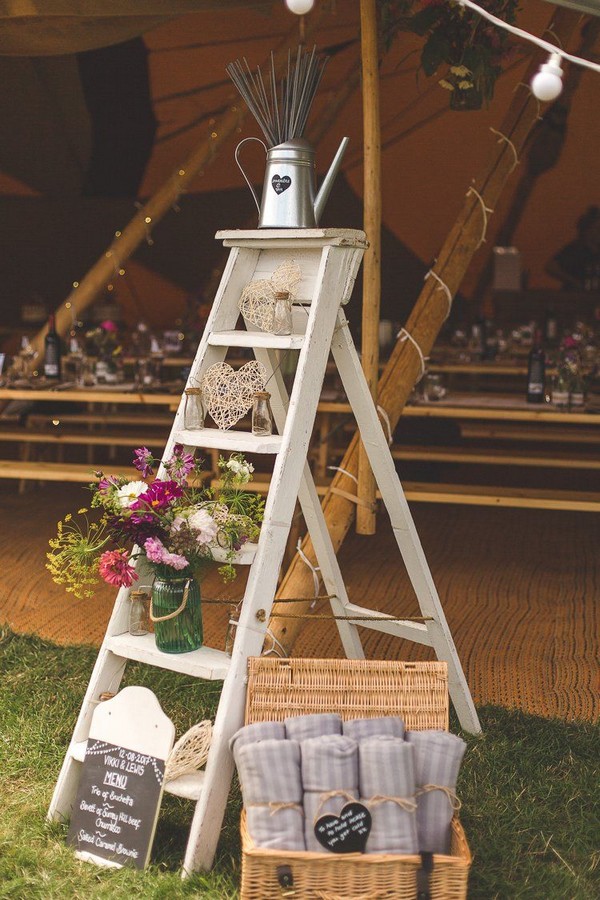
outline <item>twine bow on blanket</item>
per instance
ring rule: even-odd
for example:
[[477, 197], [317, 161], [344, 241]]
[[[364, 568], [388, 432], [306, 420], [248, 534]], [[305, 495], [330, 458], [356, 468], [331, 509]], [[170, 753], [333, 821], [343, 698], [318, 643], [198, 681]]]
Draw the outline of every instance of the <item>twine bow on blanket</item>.
[[405, 811], [411, 813], [417, 812], [417, 801], [408, 797], [402, 797], [382, 795], [376, 795], [367, 800], [360, 800], [368, 806], [377, 806], [384, 802], [392, 802]]
[[270, 811], [270, 815], [273, 815], [279, 811], [286, 809], [296, 809], [304, 814], [303, 806], [301, 804], [294, 802], [280, 802], [271, 801], [259, 803], [258, 802], [247, 804], [246, 808], [256, 807], [263, 808], [268, 808]]
[[460, 800], [452, 789], [443, 785], [425, 784], [415, 792], [417, 796], [434, 791], [442, 791], [446, 796], [452, 809], [456, 812], [460, 810], [462, 804]]
[[321, 813], [324, 805], [328, 800], [339, 796], [344, 798], [349, 802], [353, 802], [357, 800], [351, 793], [342, 789], [339, 789], [321, 793], [318, 807], [314, 817], [314, 822], [315, 824]]

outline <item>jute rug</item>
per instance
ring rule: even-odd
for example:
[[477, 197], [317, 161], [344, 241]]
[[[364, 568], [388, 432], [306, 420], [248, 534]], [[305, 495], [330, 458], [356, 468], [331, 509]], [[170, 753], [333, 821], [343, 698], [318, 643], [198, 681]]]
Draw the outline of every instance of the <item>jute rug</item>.
[[[571, 720], [595, 720], [600, 714], [598, 666], [600, 638], [599, 556], [600, 521], [592, 514], [444, 506], [413, 505], [413, 514], [475, 702], [515, 707], [534, 714]], [[76, 600], [54, 584], [44, 566], [48, 539], [54, 532], [57, 519], [86, 501], [84, 487], [47, 485], [19, 496], [14, 489], [0, 484], [0, 622], [20, 633], [33, 633], [59, 644], [100, 644], [115, 597], [115, 590], [103, 584], [91, 600]], [[376, 537], [348, 536], [339, 557], [351, 599], [396, 615], [420, 614], [386, 519], [382, 519]], [[294, 656], [331, 657], [343, 655], [335, 625], [308, 619], [294, 650]], [[431, 659], [431, 650], [375, 632], [363, 635], [368, 658]], [[204, 605], [205, 643], [223, 648], [228, 608]], [[235, 583], [224, 586], [215, 572], [202, 584], [205, 598], [238, 599], [243, 593], [246, 574], [243, 570]]]

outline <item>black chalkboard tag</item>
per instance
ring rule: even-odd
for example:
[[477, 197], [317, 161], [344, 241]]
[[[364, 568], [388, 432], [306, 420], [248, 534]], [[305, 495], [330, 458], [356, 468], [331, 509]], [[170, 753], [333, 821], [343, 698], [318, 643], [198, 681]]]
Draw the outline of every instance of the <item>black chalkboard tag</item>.
[[155, 695], [146, 688], [134, 686], [125, 688], [112, 699], [101, 703], [94, 711], [77, 793], [66, 842], [75, 849], [79, 857], [103, 865], [118, 867], [130, 864], [142, 870], [148, 863], [163, 791], [165, 762], [174, 741], [174, 725], [162, 711]]
[[281, 176], [279, 174], [275, 174], [272, 178], [271, 182], [273, 188], [278, 195], [284, 192], [290, 187], [291, 183], [291, 179], [289, 175]]
[[319, 817], [315, 823], [314, 832], [317, 839], [324, 848], [334, 853], [347, 853], [364, 852], [371, 828], [371, 815], [367, 807], [355, 800], [345, 805], [338, 816], [331, 814], [326, 814]]

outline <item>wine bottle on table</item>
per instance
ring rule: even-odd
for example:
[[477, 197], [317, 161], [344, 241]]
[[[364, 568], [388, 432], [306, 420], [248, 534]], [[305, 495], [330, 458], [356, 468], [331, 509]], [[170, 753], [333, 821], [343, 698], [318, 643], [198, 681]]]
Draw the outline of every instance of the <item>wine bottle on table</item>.
[[48, 323], [48, 331], [45, 338], [44, 347], [44, 375], [46, 378], [59, 380], [61, 376], [61, 350], [60, 339], [55, 327], [55, 319], [54, 315], [50, 315]]
[[526, 398], [528, 403], [543, 403], [545, 399], [545, 354], [542, 345], [541, 332], [537, 331], [535, 335], [533, 346], [529, 354]]

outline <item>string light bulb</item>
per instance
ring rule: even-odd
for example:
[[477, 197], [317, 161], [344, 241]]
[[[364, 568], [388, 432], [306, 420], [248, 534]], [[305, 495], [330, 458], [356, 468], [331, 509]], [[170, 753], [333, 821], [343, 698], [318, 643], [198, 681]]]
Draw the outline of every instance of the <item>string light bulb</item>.
[[561, 66], [561, 56], [557, 53], [551, 53], [546, 63], [541, 65], [538, 71], [531, 81], [531, 89], [533, 94], [538, 100], [546, 102], [553, 101], [561, 94], [563, 86], [562, 78], [563, 74]]
[[297, 15], [303, 15], [309, 12], [314, 7], [314, 0], [284, 0], [289, 11]]

